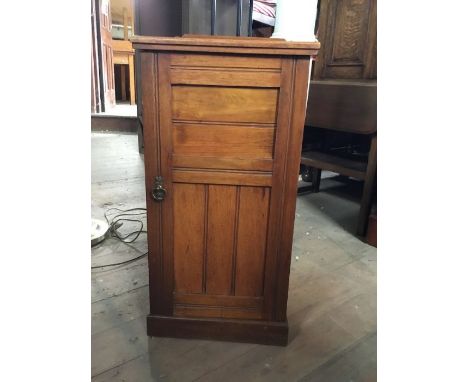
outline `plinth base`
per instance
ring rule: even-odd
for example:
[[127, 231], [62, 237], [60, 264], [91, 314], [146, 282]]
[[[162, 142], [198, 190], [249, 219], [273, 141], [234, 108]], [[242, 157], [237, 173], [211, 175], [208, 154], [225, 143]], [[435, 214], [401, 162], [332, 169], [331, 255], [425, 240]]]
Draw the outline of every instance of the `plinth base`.
[[250, 320], [206, 319], [173, 317], [153, 315], [148, 315], [147, 320], [147, 332], [148, 336], [198, 339], [242, 342], [271, 345], [277, 345], [286, 346], [288, 342], [288, 322], [256, 321]]

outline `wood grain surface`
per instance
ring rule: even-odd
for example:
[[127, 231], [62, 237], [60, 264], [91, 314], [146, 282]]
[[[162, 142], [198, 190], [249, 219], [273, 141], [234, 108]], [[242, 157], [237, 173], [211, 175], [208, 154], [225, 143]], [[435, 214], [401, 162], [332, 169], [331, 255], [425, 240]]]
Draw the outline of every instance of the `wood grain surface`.
[[[181, 39], [135, 39], [145, 46], [141, 56], [146, 56], [148, 78], [157, 82], [156, 90], [147, 89], [142, 100], [144, 115], [147, 106], [151, 115], [145, 121], [151, 131], [149, 145], [145, 143], [145, 152], [157, 153], [144, 159], [148, 166], [147, 193], [151, 195], [155, 175], [161, 175], [167, 193], [163, 201], [148, 199], [148, 203], [160, 205], [160, 215], [148, 214], [148, 233], [158, 237], [159, 247], [150, 242], [149, 250], [158, 261], [149, 265], [159, 267], [151, 275], [161, 275], [160, 290], [151, 289], [151, 299], [157, 301], [148, 318], [148, 335], [194, 336], [255, 342], [285, 344], [288, 331], [286, 313], [294, 215], [296, 187], [311, 55], [317, 44], [235, 39], [186, 37]], [[255, 333], [253, 322], [263, 322], [265, 334]], [[228, 61], [226, 54], [231, 54], [237, 49], [248, 49], [248, 54], [231, 55]], [[288, 50], [302, 51], [300, 56], [277, 54]], [[212, 53], [211, 48], [224, 50], [218, 55]], [[165, 45], [164, 51], [159, 51], [155, 44]], [[190, 54], [191, 48], [197, 48], [198, 54]], [[272, 56], [265, 58], [263, 50]], [[184, 53], [176, 53], [177, 49], [183, 49]], [[223, 321], [226, 331], [221, 332]]]
[[253, 88], [222, 87], [200, 86], [190, 86], [181, 85], [172, 87], [172, 115], [174, 120], [197, 121], [243, 123], [275, 123], [278, 91], [275, 89]]

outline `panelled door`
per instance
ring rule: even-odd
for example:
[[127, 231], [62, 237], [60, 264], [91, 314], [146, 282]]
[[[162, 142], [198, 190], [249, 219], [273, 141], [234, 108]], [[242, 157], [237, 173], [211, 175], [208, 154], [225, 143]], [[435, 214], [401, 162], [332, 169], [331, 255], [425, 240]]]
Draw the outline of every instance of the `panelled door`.
[[115, 88], [114, 69], [112, 43], [112, 34], [111, 9], [109, 0], [99, 0], [100, 8], [100, 20], [102, 63], [102, 67], [104, 87], [105, 107], [114, 107], [116, 102], [115, 97]]
[[151, 313], [181, 317], [275, 320], [279, 317], [275, 311], [277, 262], [284, 191], [284, 181], [292, 103], [295, 60], [281, 57], [250, 57], [209, 54], [161, 53], [141, 52], [142, 73], [143, 113], [145, 130], [146, 182], [148, 193], [149, 262], [151, 283]]
[[320, 7], [318, 38], [323, 44], [324, 48], [320, 50], [314, 69], [314, 80], [333, 79], [377, 79], [377, 0], [321, 0]]

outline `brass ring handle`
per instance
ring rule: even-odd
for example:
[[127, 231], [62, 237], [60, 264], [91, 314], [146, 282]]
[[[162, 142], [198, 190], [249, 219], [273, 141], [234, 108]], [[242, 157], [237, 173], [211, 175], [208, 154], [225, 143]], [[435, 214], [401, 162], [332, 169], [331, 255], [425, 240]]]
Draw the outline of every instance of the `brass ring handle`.
[[166, 189], [163, 186], [163, 179], [161, 176], [157, 176], [155, 179], [151, 193], [152, 197], [155, 201], [159, 202], [164, 200], [167, 193]]

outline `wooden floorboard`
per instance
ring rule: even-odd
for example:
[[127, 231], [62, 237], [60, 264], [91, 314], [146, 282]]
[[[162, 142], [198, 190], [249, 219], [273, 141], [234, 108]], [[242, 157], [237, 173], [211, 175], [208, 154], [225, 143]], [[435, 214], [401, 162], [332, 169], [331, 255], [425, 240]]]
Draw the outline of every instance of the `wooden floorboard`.
[[119, 269], [107, 270], [101, 272], [97, 271], [93, 272], [92, 281], [92, 301], [93, 303], [113, 297], [118, 296], [144, 285], [148, 285], [148, 270], [147, 263], [144, 258], [124, 267], [120, 267]]
[[376, 358], [377, 350], [377, 336], [375, 332], [367, 335], [357, 340], [351, 345], [335, 355], [317, 368], [300, 379], [299, 382], [309, 382], [344, 381], [343, 376], [346, 376], [346, 381], [361, 382], [369, 382], [377, 380]]
[[[358, 217], [359, 201], [346, 188], [350, 186], [329, 178], [322, 180], [321, 192], [299, 196], [297, 202], [288, 308], [288, 318], [290, 326], [290, 341], [287, 347], [167, 338], [149, 338], [146, 334], [146, 316], [149, 310], [147, 257], [123, 266], [91, 271], [92, 293], [92, 381], [178, 381], [325, 381], [376, 381], [376, 249], [362, 242], [352, 234]], [[105, 210], [112, 207], [123, 208], [145, 207], [144, 170], [143, 158], [138, 152], [137, 135], [92, 133], [92, 216], [102, 218]], [[110, 238], [92, 250], [91, 261], [93, 265], [123, 261], [147, 251], [146, 237], [142, 235], [131, 247]]]
[[91, 331], [93, 335], [137, 318], [144, 317], [149, 313], [148, 298], [149, 300], [149, 293], [147, 283], [132, 290], [117, 296], [101, 300], [92, 304], [92, 320]]

